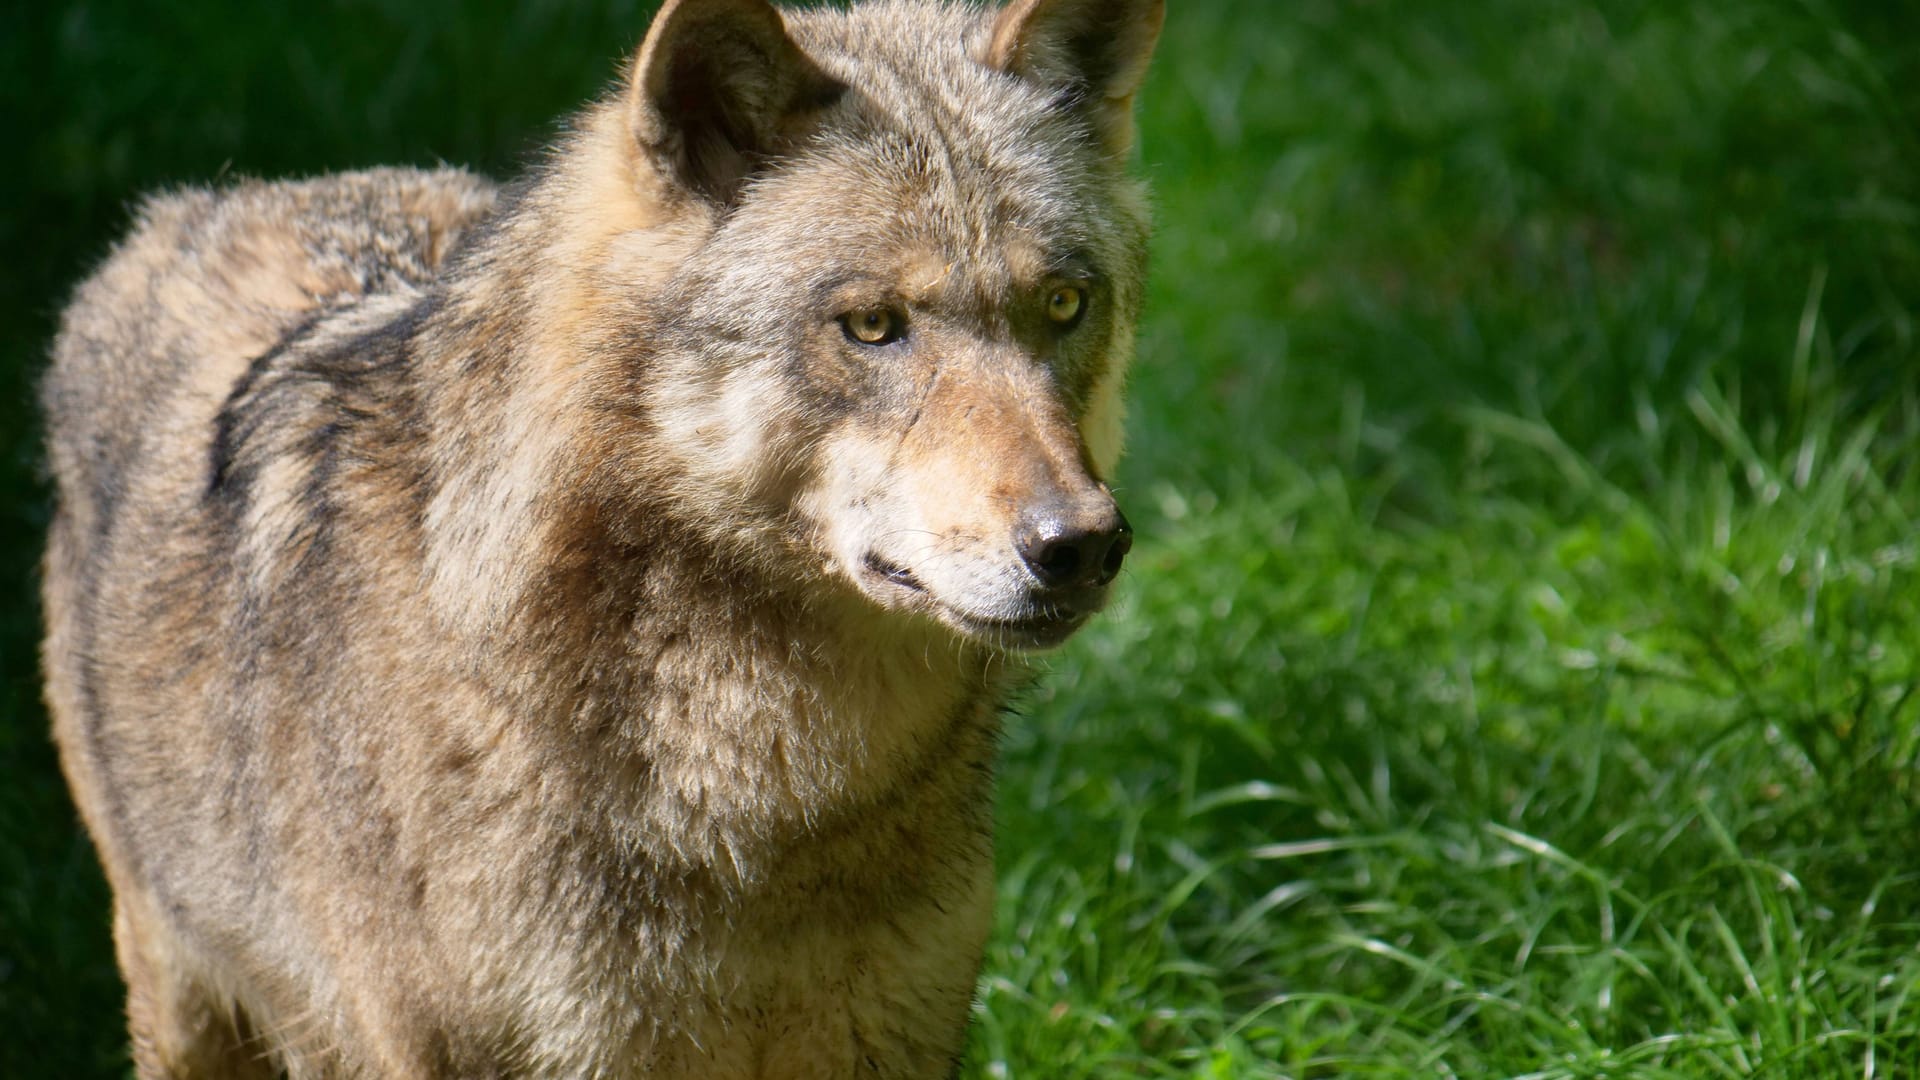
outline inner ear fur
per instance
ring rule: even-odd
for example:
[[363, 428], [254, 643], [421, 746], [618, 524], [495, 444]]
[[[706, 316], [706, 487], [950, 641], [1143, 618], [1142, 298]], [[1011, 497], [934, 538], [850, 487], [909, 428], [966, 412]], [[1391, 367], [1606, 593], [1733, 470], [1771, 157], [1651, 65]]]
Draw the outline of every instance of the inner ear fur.
[[780, 13], [765, 0], [668, 0], [655, 18], [634, 62], [627, 96], [631, 128], [639, 152], [671, 190], [724, 206], [734, 205], [747, 179], [769, 158], [806, 133], [819, 111], [831, 103], [845, 87], [821, 71], [788, 36]]
[[1131, 103], [1144, 78], [1165, 17], [1165, 0], [1013, 0], [997, 15], [989, 41], [987, 63], [991, 66], [1076, 96], [1078, 107], [1085, 111], [1108, 152], [1122, 157], [1131, 147], [1134, 128]]

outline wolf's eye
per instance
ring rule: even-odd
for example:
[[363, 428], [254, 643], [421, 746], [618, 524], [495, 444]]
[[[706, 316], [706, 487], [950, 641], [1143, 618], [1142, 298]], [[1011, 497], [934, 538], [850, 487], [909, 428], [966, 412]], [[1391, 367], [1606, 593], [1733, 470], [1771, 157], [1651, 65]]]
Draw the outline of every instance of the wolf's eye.
[[858, 343], [873, 346], [889, 344], [902, 336], [903, 319], [888, 308], [869, 308], [845, 314], [841, 319], [848, 336]]
[[1076, 324], [1084, 312], [1086, 305], [1084, 290], [1076, 286], [1059, 286], [1052, 291], [1048, 300], [1048, 316], [1055, 325], [1064, 329]]

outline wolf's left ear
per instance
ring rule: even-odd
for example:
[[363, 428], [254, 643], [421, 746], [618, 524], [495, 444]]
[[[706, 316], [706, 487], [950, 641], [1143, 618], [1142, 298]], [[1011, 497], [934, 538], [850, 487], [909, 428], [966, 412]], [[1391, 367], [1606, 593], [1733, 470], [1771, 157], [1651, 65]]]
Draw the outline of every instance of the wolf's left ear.
[[1075, 95], [1106, 149], [1117, 158], [1125, 155], [1131, 146], [1134, 128], [1132, 101], [1143, 80], [1164, 20], [1165, 0], [1011, 0], [994, 21], [986, 59], [988, 65]]
[[655, 18], [634, 63], [628, 94], [628, 118], [639, 151], [670, 188], [726, 207], [734, 203], [746, 181], [761, 163], [804, 134], [813, 118], [845, 88], [819, 69], [788, 36], [781, 14], [765, 0], [668, 0]]

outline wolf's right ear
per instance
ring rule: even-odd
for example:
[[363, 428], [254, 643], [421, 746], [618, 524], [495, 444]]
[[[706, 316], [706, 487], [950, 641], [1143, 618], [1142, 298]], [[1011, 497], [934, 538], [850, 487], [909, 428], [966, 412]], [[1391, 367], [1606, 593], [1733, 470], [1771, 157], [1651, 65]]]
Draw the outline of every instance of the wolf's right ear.
[[1107, 151], [1122, 159], [1131, 146], [1134, 129], [1132, 110], [1134, 96], [1141, 85], [1164, 21], [1166, 0], [1010, 0], [993, 21], [985, 57], [988, 65], [1071, 94]]
[[627, 96], [629, 121], [639, 153], [670, 188], [722, 206], [733, 205], [746, 181], [761, 164], [807, 130], [810, 120], [845, 88], [819, 69], [788, 36], [780, 13], [765, 0], [668, 0], [655, 18], [634, 62]]

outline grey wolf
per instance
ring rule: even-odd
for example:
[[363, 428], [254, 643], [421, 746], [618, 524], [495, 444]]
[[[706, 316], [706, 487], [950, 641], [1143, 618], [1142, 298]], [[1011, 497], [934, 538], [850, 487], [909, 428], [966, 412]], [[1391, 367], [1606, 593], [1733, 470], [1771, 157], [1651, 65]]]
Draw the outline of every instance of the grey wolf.
[[760, 0], [669, 0], [621, 80], [522, 182], [506, 190], [459, 170], [384, 170], [157, 195], [66, 311], [43, 392], [58, 502], [45, 564], [47, 691], [64, 768], [109, 876], [136, 1070], [152, 1077], [937, 1077], [956, 1069], [993, 900], [990, 776], [1001, 703], [1029, 653], [1062, 642], [1102, 605], [1131, 537], [1106, 482], [1120, 449], [1121, 391], [1142, 291], [1148, 223], [1141, 186], [1127, 175], [1132, 105], [1162, 20], [1162, 0], [1020, 0], [996, 9], [914, 0], [784, 12]]

